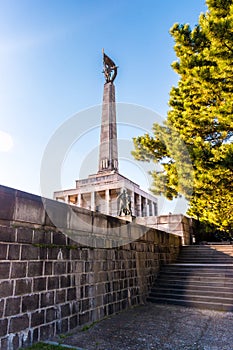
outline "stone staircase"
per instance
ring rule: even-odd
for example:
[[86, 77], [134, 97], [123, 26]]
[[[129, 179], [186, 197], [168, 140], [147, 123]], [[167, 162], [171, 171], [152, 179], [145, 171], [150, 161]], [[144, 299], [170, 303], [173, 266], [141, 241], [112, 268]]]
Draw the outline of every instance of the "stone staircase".
[[161, 303], [181, 305], [185, 306], [223, 311], [233, 311], [233, 245], [211, 244], [212, 245], [187, 246], [183, 246], [180, 254], [176, 262], [172, 264], [164, 266], [161, 270], [157, 279], [148, 297], [148, 301], [157, 303]]

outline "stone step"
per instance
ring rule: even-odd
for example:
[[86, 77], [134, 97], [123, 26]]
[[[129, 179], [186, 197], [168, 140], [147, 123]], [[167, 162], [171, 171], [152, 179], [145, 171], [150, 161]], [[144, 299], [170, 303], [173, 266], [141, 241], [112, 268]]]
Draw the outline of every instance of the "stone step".
[[180, 288], [173, 288], [173, 286], [170, 286], [170, 288], [167, 286], [161, 287], [163, 286], [159, 286], [156, 288], [152, 288], [151, 293], [150, 291], [150, 296], [165, 296], [173, 294], [182, 296], [184, 298], [188, 298], [189, 300], [190, 295], [194, 296], [205, 297], [222, 298], [220, 299], [225, 298], [232, 301], [233, 303], [233, 289], [223, 288], [215, 288], [207, 290], [207, 289], [199, 287], [194, 289], [194, 287], [185, 288], [187, 287], [181, 288], [181, 286], [178, 287]]
[[217, 271], [221, 272], [226, 271], [233, 271], [233, 264], [207, 264], [195, 263], [197, 264], [189, 263], [172, 263], [174, 264], [164, 265], [161, 269], [161, 271], [165, 271], [172, 270], [176, 271], [179, 270], [197, 270], [203, 271], [207, 270], [212, 271]]
[[168, 280], [166, 281], [173, 280], [177, 280], [189, 282], [192, 280], [200, 281], [204, 281], [204, 283], [206, 278], [206, 282], [214, 282], [224, 281], [230, 283], [228, 282], [233, 282], [232, 274], [226, 275], [228, 276], [218, 275], [213, 273], [207, 274], [209, 275], [202, 273], [204, 274], [194, 273], [178, 273], [166, 273], [164, 272], [158, 276], [158, 280]]
[[179, 259], [180, 257], [185, 258], [198, 258], [203, 257], [216, 259], [215, 258], [229, 259], [230, 261], [233, 257], [233, 253], [225, 254], [217, 252], [203, 253], [201, 254], [197, 252], [198, 253], [192, 253], [190, 254], [186, 253], [182, 253], [179, 255]]
[[186, 250], [199, 249], [233, 249], [233, 244], [205, 244], [197, 245], [193, 244], [195, 245], [186, 245], [182, 246], [182, 250]]
[[152, 302], [163, 303], [169, 303], [193, 307], [226, 311], [233, 311], [233, 246], [222, 246], [221, 247], [209, 246], [188, 246], [182, 247], [182, 250], [176, 262], [172, 264], [163, 266], [153, 287], [149, 295], [148, 300]]
[[177, 263], [181, 263], [198, 264], [196, 263], [203, 264], [224, 264], [229, 263], [230, 265], [233, 261], [228, 261], [221, 259], [216, 260], [204, 259], [179, 259], [178, 258]]
[[208, 290], [208, 291], [212, 289], [225, 290], [226, 288], [233, 293], [233, 281], [231, 282], [222, 281], [216, 282], [217, 281], [208, 282], [204, 282], [200, 283], [200, 281], [192, 281], [188, 282], [183, 280], [175, 280], [167, 282], [168, 281], [158, 280], [152, 289], [162, 287], [177, 289], [181, 289], [183, 288], [187, 290], [189, 289], [193, 289], [198, 290], [196, 289], [204, 290]]
[[206, 261], [210, 261], [210, 263], [218, 263], [218, 261], [223, 261], [223, 263], [226, 263], [233, 264], [233, 257], [228, 257], [230, 256], [225, 257], [217, 256], [186, 256], [188, 257], [183, 256], [179, 256], [177, 259], [177, 262], [181, 261], [180, 260], [188, 262], [190, 260], [195, 261], [197, 262], [201, 260]]
[[177, 305], [202, 309], [216, 310], [219, 311], [232, 312], [233, 310], [233, 305], [221, 303], [214, 303], [213, 301], [209, 302], [199, 301], [194, 301], [179, 299], [159, 298], [148, 297], [147, 301], [151, 302], [164, 304], [168, 304]]
[[206, 253], [210, 254], [214, 253], [221, 254], [232, 254], [233, 252], [233, 246], [230, 248], [225, 248], [221, 247], [220, 249], [218, 248], [194, 248], [184, 249], [182, 246], [182, 250], [181, 253], [184, 254], [190, 253], [191, 254], [195, 254], [197, 253], [202, 254]]
[[176, 276], [179, 277], [185, 278], [200, 277], [207, 277], [219, 279], [233, 278], [233, 271], [231, 270], [216, 271], [212, 270], [200, 270], [192, 269], [188, 270], [176, 270], [178, 271], [172, 270], [164, 271], [158, 275], [162, 277], [164, 276], [166, 278], [171, 276], [172, 277]]
[[154, 298], [154, 299], [158, 298], [169, 299], [174, 299], [179, 300], [179, 299], [187, 301], [191, 301], [196, 302], [194, 301], [209, 302], [207, 303], [212, 302], [216, 304], [220, 304], [231, 305], [233, 306], [233, 297], [218, 297], [217, 295], [213, 296], [200, 295], [190, 294], [192, 293], [184, 294], [172, 292], [171, 293], [161, 294], [160, 293], [154, 294], [154, 293], [149, 295], [150, 298]]

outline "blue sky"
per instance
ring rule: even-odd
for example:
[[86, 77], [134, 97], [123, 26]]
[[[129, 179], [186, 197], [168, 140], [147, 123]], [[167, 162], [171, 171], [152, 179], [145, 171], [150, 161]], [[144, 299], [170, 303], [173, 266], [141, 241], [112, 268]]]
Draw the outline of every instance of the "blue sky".
[[[168, 107], [167, 103], [171, 86], [176, 84], [178, 78], [169, 65], [176, 59], [173, 49], [173, 40], [168, 31], [175, 22], [188, 23], [193, 26], [197, 23], [200, 13], [206, 11], [205, 0], [133, 0], [116, 0], [111, 2], [104, 0], [66, 0], [0, 0], [0, 157], [1, 161], [0, 184], [40, 195], [40, 176], [41, 162], [46, 146], [54, 133], [63, 123], [76, 113], [92, 106], [101, 104], [104, 80], [102, 72], [102, 47], [120, 68], [115, 83], [118, 102], [136, 104], [153, 110], [165, 118]], [[77, 171], [80, 154], [77, 154], [74, 146], [64, 163], [62, 184], [67, 188], [74, 187], [74, 180], [79, 177]], [[86, 150], [90, 145], [90, 153], [99, 143], [98, 130], [91, 137], [92, 141], [82, 140]], [[125, 163], [125, 175], [130, 177]], [[83, 145], [81, 142], [78, 148], [81, 153]], [[92, 171], [97, 171], [95, 163]]]

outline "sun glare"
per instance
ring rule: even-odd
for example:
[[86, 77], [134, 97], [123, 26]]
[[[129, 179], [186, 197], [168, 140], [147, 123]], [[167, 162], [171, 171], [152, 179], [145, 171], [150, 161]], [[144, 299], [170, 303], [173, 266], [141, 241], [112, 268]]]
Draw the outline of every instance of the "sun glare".
[[13, 145], [13, 140], [10, 134], [9, 134], [5, 132], [0, 130], [0, 151], [3, 152], [7, 152], [12, 149]]

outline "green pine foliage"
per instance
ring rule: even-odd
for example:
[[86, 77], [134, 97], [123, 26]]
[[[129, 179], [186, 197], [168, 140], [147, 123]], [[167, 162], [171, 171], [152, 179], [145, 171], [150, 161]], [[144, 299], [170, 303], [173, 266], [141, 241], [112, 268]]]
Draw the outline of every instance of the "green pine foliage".
[[174, 24], [170, 32], [174, 39], [175, 43], [174, 49], [178, 60], [172, 64], [173, 69], [179, 76], [178, 86], [171, 88], [168, 114], [164, 125], [155, 124], [153, 130], [153, 137], [147, 134], [134, 139], [135, 150], [132, 152], [136, 159], [146, 161], [152, 161], [161, 164], [161, 170], [153, 172], [153, 193], [162, 194], [171, 199], [182, 193], [190, 202], [188, 214], [195, 218], [215, 224], [219, 229], [233, 232], [233, 92], [233, 0], [207, 0], [208, 11], [200, 15], [198, 24], [192, 30], [188, 24]]

